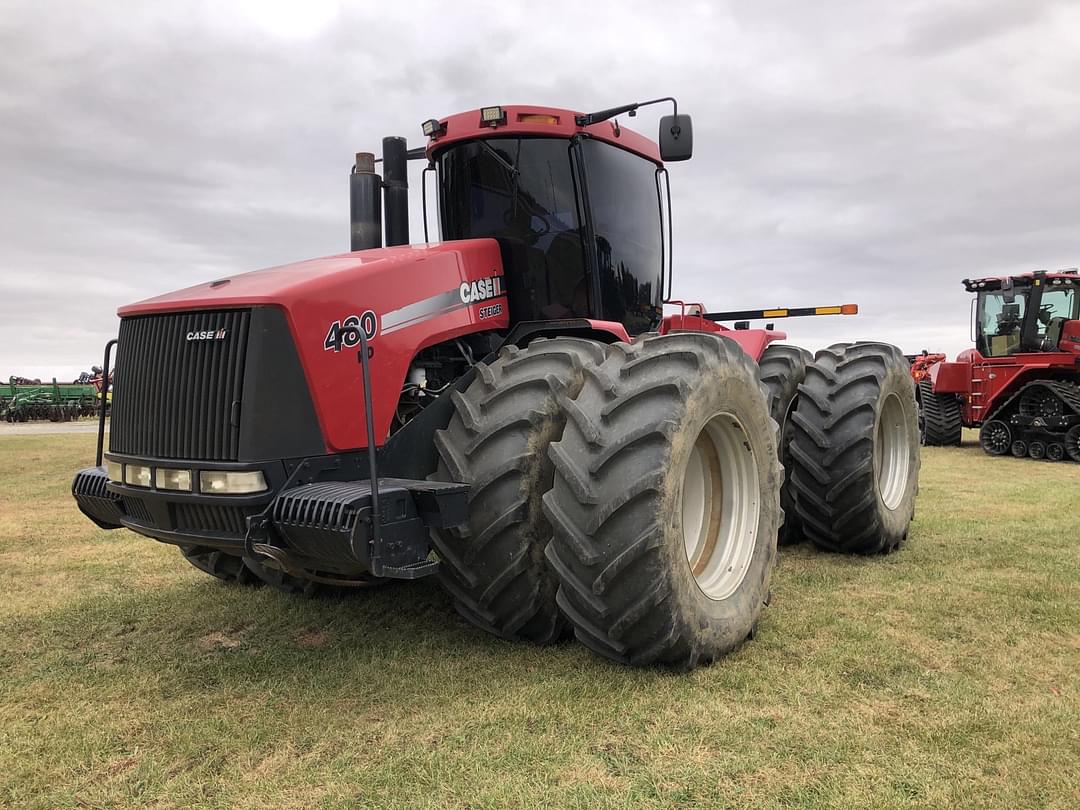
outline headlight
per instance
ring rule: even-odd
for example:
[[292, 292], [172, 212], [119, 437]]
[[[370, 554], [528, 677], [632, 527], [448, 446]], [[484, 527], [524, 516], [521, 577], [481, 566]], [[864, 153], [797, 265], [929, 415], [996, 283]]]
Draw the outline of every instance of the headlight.
[[160, 490], [169, 490], [186, 491], [190, 492], [192, 489], [192, 476], [190, 470], [178, 469], [170, 469], [158, 468], [156, 471], [156, 487]]
[[118, 483], [123, 483], [123, 463], [107, 460], [105, 462], [107, 478], [110, 481]]
[[205, 494], [242, 494], [260, 492], [268, 489], [262, 471], [246, 471], [242, 472], [224, 471], [201, 471], [199, 479], [201, 492]]
[[128, 464], [124, 466], [124, 481], [129, 485], [148, 488], [151, 486], [151, 468], [147, 466]]

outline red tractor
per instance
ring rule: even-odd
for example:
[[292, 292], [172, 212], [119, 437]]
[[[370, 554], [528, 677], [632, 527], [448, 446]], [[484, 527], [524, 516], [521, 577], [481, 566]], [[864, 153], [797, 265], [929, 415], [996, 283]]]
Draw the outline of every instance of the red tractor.
[[1067, 459], [1080, 463], [1080, 276], [1075, 269], [1056, 272], [1036, 272], [1018, 276], [963, 281], [967, 290], [977, 294], [974, 302], [974, 338], [977, 347], [963, 351], [955, 361], [921, 363], [917, 357], [911, 369], [918, 383], [923, 441], [928, 445], [959, 445], [962, 427], [980, 427], [980, 444], [987, 453], [1056, 461]]
[[[589, 648], [616, 661], [688, 668], [726, 653], [752, 634], [766, 601], [782, 522], [828, 550], [865, 554], [893, 550], [908, 536], [920, 462], [914, 386], [898, 348], [880, 343], [837, 344], [812, 357], [772, 328], [724, 327], [718, 321], [854, 312], [853, 307], [715, 313], [670, 299], [672, 242], [666, 163], [691, 157], [691, 121], [676, 111], [661, 119], [659, 145], [619, 125], [616, 115], [633, 115], [643, 102], [589, 114], [530, 106], [489, 107], [423, 123], [426, 146], [409, 151], [403, 138], [384, 138], [381, 178], [370, 153], [360, 153], [351, 175], [352, 252], [220, 279], [121, 308], [109, 451], [75, 477], [72, 490], [81, 510], [102, 528], [122, 527], [176, 546], [193, 565], [223, 580], [263, 581], [290, 592], [438, 575], [463, 617], [494, 635], [546, 644], [572, 633]], [[408, 159], [425, 160], [437, 190], [440, 242], [408, 246]]]

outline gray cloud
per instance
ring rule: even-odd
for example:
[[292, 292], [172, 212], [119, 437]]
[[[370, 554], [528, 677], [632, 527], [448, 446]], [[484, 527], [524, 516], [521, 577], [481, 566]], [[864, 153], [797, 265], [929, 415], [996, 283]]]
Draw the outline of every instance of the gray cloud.
[[[791, 321], [791, 337], [813, 348], [840, 339], [882, 337], [912, 352], [927, 346], [957, 351], [966, 344], [968, 307], [960, 278], [1079, 264], [1075, 221], [1080, 205], [1080, 8], [1069, 2], [798, 3], [794, 0], [664, 7], [647, 3], [415, 5], [379, 8], [320, 0], [304, 3], [174, 4], [100, 3], [91, 16], [78, 4], [8, 0], [0, 24], [0, 373], [71, 374], [92, 364], [115, 327], [115, 306], [209, 278], [347, 248], [346, 173], [351, 154], [397, 132], [419, 142], [418, 121], [490, 103], [537, 103], [587, 109], [674, 92], [695, 120], [696, 159], [673, 168], [678, 295], [722, 308], [858, 301], [861, 317]], [[644, 113], [631, 124], [651, 134], [656, 118]]]

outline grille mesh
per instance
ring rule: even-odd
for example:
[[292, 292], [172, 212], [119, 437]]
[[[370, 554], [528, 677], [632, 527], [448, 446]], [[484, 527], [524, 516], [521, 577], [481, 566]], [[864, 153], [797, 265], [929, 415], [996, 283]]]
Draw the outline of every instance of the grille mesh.
[[[238, 459], [239, 413], [250, 310], [231, 310], [181, 313], [123, 318], [121, 323], [117, 353], [118, 359], [110, 431], [110, 450], [115, 453], [173, 459], [229, 461]], [[217, 332], [224, 329], [223, 339], [187, 341], [189, 332]]]
[[173, 505], [176, 529], [180, 531], [211, 532], [222, 534], [243, 536], [246, 531], [246, 517], [260, 510], [252, 508], [191, 503], [178, 503]]

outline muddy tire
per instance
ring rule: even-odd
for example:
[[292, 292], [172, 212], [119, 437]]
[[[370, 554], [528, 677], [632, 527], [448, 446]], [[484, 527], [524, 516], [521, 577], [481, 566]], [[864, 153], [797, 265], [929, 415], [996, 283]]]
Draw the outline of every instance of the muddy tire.
[[793, 460], [792, 480], [796, 493], [796, 507], [806, 536], [820, 548], [833, 552], [867, 554], [892, 551], [906, 539], [914, 511], [920, 464], [920, 447], [914, 386], [906, 360], [897, 347], [878, 343], [837, 344], [817, 353], [806, 374], [792, 421], [796, 429], [790, 452]]
[[804, 379], [807, 364], [813, 360], [813, 355], [805, 349], [794, 346], [774, 343], [767, 347], [759, 363], [759, 378], [768, 390], [770, 415], [780, 428], [779, 454], [781, 463], [785, 471], [785, 479], [781, 489], [780, 502], [784, 518], [778, 537], [778, 544], [783, 545], [795, 544], [803, 539], [798, 517], [794, 507], [794, 489], [790, 482], [790, 443], [794, 433], [794, 427], [789, 418], [797, 399], [798, 387]]
[[559, 399], [575, 395], [582, 385], [585, 367], [602, 361], [606, 351], [601, 344], [577, 338], [538, 339], [525, 348], [505, 347], [491, 364], [478, 364], [476, 378], [464, 392], [452, 394], [454, 412], [447, 427], [434, 435], [440, 463], [429, 479], [470, 483], [468, 524], [463, 528], [433, 531], [433, 544], [442, 562], [439, 577], [461, 615], [481, 629], [505, 639], [551, 643], [567, 636], [567, 626], [555, 602], [557, 582], [543, 555], [552, 533], [542, 508], [541, 496], [551, 487], [553, 468], [547, 452], [549, 443], [561, 435], [566, 418]]
[[202, 546], [180, 546], [179, 550], [184, 559], [198, 569], [220, 580], [227, 582], [235, 582], [246, 585], [254, 585], [261, 584], [261, 580], [246, 566], [240, 556], [232, 555], [210, 548]]
[[934, 394], [930, 380], [922, 380], [919, 384], [920, 417], [922, 438], [922, 443], [927, 446], [960, 446], [962, 437], [962, 416], [960, 400], [953, 394]]
[[549, 448], [556, 470], [553, 488], [544, 498], [544, 510], [555, 531], [546, 555], [559, 578], [558, 604], [569, 619], [579, 642], [606, 658], [633, 665], [660, 664], [686, 670], [732, 651], [752, 634], [768, 596], [780, 517], [779, 496], [782, 476], [776, 446], [777, 426], [768, 413], [766, 388], [759, 382], [757, 366], [735, 343], [715, 335], [678, 333], [612, 345], [603, 364], [587, 368], [581, 392], [565, 405], [569, 416], [562, 438]]

